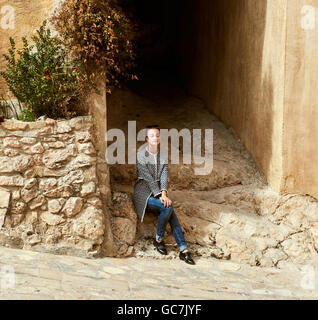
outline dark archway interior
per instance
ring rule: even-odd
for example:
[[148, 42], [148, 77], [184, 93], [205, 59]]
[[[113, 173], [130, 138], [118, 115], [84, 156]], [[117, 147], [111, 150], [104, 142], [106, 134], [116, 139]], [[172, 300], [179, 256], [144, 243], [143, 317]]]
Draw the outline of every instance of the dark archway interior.
[[[136, 41], [137, 65], [137, 73], [140, 80], [146, 80], [155, 79], [158, 81], [166, 79], [173, 80], [177, 86], [178, 80], [178, 58], [176, 48], [178, 37], [180, 41], [180, 35], [177, 37], [177, 31], [178, 17], [175, 13], [176, 5], [179, 1], [175, 1], [173, 5], [169, 0], [119, 0], [118, 2], [122, 7], [127, 16], [139, 24], [138, 37]], [[134, 81], [127, 83], [132, 89], [138, 86]]]
[[[274, 93], [273, 78], [275, 68], [270, 64], [280, 56], [281, 33], [283, 29], [269, 27], [271, 17], [268, 13], [268, 1], [212, 0], [117, 0], [130, 19], [140, 22], [137, 45], [137, 59], [139, 80], [128, 81], [127, 86], [136, 97], [129, 96], [129, 92], [114, 95], [112, 101], [114, 107], [108, 110], [109, 127], [127, 127], [127, 120], [136, 120], [138, 128], [144, 126], [149, 121], [158, 123], [165, 127], [172, 117], [171, 128], [177, 128], [180, 124], [186, 107], [185, 100], [199, 98], [210, 113], [233, 129], [253, 155], [265, 172], [269, 170], [271, 161]], [[201, 114], [197, 129], [203, 127], [205, 119]], [[199, 111], [195, 105], [191, 107], [191, 118]], [[187, 128], [195, 126], [190, 120], [182, 125]], [[140, 97], [148, 99], [143, 108], [139, 107], [144, 103]], [[276, 44], [271, 47], [270, 36]], [[259, 132], [267, 132], [266, 136]], [[127, 110], [126, 117], [123, 110]], [[264, 147], [268, 154], [263, 152]], [[122, 122], [119, 126], [119, 118]]]

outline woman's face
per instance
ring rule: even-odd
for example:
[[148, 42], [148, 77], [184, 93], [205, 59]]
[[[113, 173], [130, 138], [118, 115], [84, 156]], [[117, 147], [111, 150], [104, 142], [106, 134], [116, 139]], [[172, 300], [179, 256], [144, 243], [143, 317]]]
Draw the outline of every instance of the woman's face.
[[155, 128], [152, 128], [148, 130], [148, 135], [147, 140], [149, 144], [153, 146], [157, 146], [160, 142], [160, 130]]

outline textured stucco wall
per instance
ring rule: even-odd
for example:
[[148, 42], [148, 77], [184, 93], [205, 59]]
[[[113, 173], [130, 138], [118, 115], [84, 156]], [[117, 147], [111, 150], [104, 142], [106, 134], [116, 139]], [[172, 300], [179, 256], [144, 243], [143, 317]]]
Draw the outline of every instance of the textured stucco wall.
[[[312, 5], [318, 11], [318, 4], [314, 1], [290, 0], [218, 0], [214, 1], [202, 0], [188, 0], [181, 3], [177, 1], [171, 11], [170, 17], [171, 35], [177, 41], [175, 47], [176, 55], [180, 57], [180, 77], [190, 93], [203, 98], [209, 109], [234, 130], [244, 143], [255, 159], [271, 186], [278, 192], [296, 192], [318, 196], [315, 178], [318, 172], [317, 160], [318, 156], [315, 139], [318, 134], [316, 103], [317, 66], [317, 30], [302, 30], [301, 23], [303, 5]], [[173, 17], [179, 18], [174, 22]]]
[[[283, 152], [283, 176], [284, 178], [282, 187], [283, 191], [288, 192], [306, 193], [318, 198], [318, 184], [317, 180], [318, 172], [318, 149], [317, 145], [318, 135], [318, 97], [317, 93], [318, 83], [318, 2], [313, 0], [306, 1], [302, 0], [289, 0], [287, 8], [286, 64], [285, 91], [284, 122], [283, 133], [284, 137]], [[311, 19], [313, 18], [315, 22], [314, 29], [311, 29]], [[313, 7], [301, 12], [304, 5]], [[304, 24], [301, 23], [302, 19]]]

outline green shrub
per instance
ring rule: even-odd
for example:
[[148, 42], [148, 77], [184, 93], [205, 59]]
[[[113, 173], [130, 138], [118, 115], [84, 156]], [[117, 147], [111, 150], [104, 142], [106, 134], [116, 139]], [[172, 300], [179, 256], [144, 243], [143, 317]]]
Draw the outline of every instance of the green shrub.
[[53, 118], [62, 117], [68, 117], [76, 115], [76, 106], [88, 89], [86, 81], [86, 76], [79, 70], [78, 61], [74, 60], [70, 62], [64, 46], [62, 40], [56, 36], [52, 37], [50, 30], [45, 28], [47, 23], [45, 19], [36, 35], [32, 36], [33, 45], [29, 45], [26, 37], [22, 37], [23, 46], [23, 50], [16, 50], [14, 39], [10, 36], [10, 41], [11, 47], [8, 54], [3, 55], [8, 62], [6, 71], [0, 73], [5, 80], [9, 89], [17, 99], [25, 105], [25, 109], [23, 109], [22, 117], [26, 119], [33, 119], [45, 114], [49, 117]]

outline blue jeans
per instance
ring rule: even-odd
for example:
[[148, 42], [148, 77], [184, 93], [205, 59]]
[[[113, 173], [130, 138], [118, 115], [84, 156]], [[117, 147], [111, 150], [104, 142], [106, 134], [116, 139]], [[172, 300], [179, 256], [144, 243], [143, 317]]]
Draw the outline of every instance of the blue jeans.
[[156, 237], [156, 240], [159, 241], [163, 240], [166, 227], [168, 220], [172, 230], [172, 232], [180, 251], [187, 249], [186, 241], [185, 241], [184, 237], [179, 221], [172, 205], [165, 207], [161, 200], [150, 195], [147, 205], [146, 210], [159, 214], [158, 221]]

